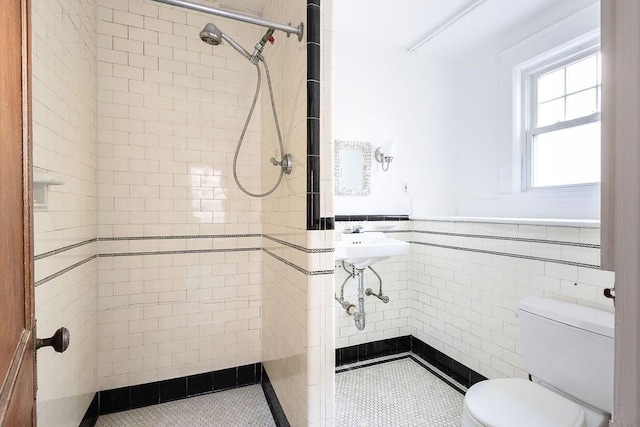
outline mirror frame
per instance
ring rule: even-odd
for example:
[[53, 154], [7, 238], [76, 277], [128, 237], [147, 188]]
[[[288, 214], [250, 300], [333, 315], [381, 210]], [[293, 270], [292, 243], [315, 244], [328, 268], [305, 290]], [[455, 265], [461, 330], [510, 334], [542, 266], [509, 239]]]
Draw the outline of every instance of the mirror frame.
[[[346, 196], [369, 196], [371, 191], [370, 186], [371, 152], [371, 144], [368, 142], [335, 140], [334, 147], [334, 169], [335, 195]], [[351, 149], [360, 150], [363, 156], [362, 179], [363, 184], [362, 187], [349, 187], [342, 184], [341, 179], [344, 170], [340, 158], [341, 150]]]

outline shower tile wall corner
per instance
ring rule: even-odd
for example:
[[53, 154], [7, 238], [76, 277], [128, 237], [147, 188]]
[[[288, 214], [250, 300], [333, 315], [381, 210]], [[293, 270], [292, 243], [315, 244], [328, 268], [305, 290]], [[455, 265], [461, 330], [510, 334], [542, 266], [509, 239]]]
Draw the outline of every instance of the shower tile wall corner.
[[[233, 181], [232, 166], [235, 148], [255, 91], [255, 67], [227, 46], [209, 46], [197, 37], [204, 24], [212, 21], [243, 46], [252, 46], [262, 34], [259, 27], [141, 0], [98, 1], [98, 135], [100, 251], [99, 359], [98, 374], [100, 390], [151, 382], [253, 363], [261, 361], [262, 259], [260, 248], [262, 201], [243, 195]], [[243, 185], [254, 191], [261, 189], [261, 107], [259, 102], [243, 143], [238, 174]]]
[[[285, 106], [281, 120], [286, 147], [294, 156], [294, 170], [277, 192], [265, 200], [263, 206], [263, 292], [264, 303], [263, 322], [263, 363], [291, 425], [333, 425], [334, 361], [332, 301], [333, 273], [333, 233], [307, 230], [307, 194], [312, 177], [308, 176], [307, 117], [307, 32], [309, 27], [306, 1], [293, 2], [280, 0], [271, 0], [266, 2], [263, 14], [265, 18], [283, 22], [305, 22], [305, 36], [301, 44], [282, 39], [271, 48], [269, 63], [273, 70], [277, 104]], [[275, 154], [275, 139], [268, 101], [263, 98], [263, 157]], [[322, 142], [330, 138], [330, 121], [323, 121]], [[275, 178], [268, 172], [263, 176], [265, 190]]]
[[37, 400], [38, 425], [79, 425], [97, 390], [95, 374], [97, 363], [97, 318], [98, 264], [95, 258], [97, 230], [96, 99], [96, 78], [95, 1], [54, 2], [43, 0], [34, 0], [32, 4], [33, 60], [33, 108], [34, 166], [49, 173], [63, 183], [49, 186], [48, 209], [34, 211], [35, 301], [38, 337], [49, 337], [62, 325], [71, 332], [71, 344], [67, 352], [59, 354], [49, 349], [39, 350], [37, 360], [38, 385]]

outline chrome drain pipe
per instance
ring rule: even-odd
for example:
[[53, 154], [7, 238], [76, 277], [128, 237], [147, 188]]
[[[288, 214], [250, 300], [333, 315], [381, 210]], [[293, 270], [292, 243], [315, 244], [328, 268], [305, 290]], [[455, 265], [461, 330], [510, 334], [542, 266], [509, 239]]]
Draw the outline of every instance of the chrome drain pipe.
[[366, 315], [364, 305], [365, 296], [364, 283], [364, 269], [357, 269], [358, 283], [358, 300], [359, 310], [354, 313], [354, 319], [357, 330], [363, 330], [365, 327], [365, 317]]
[[[373, 296], [385, 303], [389, 303], [389, 296], [383, 295], [382, 286], [382, 280], [379, 274], [370, 266], [367, 267], [375, 274], [379, 282], [379, 292], [375, 294], [371, 288], [364, 289], [364, 272], [365, 268], [359, 269], [352, 265], [350, 273], [343, 260], [342, 264], [342, 268], [346, 271], [348, 275], [342, 284], [340, 292], [340, 297], [334, 294], [334, 299], [341, 305], [348, 315], [353, 315], [356, 328], [359, 330], [365, 330], [365, 320], [366, 316], [364, 303], [365, 301], [365, 296]], [[355, 278], [357, 275], [358, 281], [358, 311], [354, 304], [344, 299], [344, 287], [349, 280]]]

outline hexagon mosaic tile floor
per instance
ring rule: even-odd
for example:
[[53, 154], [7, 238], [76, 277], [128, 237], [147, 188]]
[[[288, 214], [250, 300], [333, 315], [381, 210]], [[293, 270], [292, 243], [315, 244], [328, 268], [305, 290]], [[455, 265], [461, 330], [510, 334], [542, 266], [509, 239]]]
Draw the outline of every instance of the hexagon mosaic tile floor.
[[[460, 427], [463, 404], [463, 395], [441, 380], [411, 358], [402, 358], [371, 365], [372, 360], [357, 368], [336, 373], [336, 427], [398, 427], [407, 426]], [[265, 426], [276, 426], [260, 385], [254, 385], [226, 391], [199, 396], [138, 409], [100, 416], [95, 427], [113, 427], [130, 426], [134, 427], [179, 426], [191, 427], [208, 426]]]
[[138, 427], [176, 427], [180, 426], [189, 427], [220, 426], [228, 427], [253, 426], [259, 427], [276, 426], [260, 385], [253, 385], [226, 391], [189, 398], [152, 406], [100, 416], [95, 427], [121, 427], [125, 426]]
[[336, 426], [368, 427], [409, 426], [460, 427], [464, 396], [411, 359], [407, 358], [337, 373], [336, 378]]

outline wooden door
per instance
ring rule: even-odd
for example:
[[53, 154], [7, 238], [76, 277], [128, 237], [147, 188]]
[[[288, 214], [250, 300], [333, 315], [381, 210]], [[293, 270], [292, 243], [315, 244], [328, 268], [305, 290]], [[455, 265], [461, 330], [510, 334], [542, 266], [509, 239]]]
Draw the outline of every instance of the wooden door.
[[640, 13], [640, 1], [602, 0], [602, 4], [603, 102], [602, 116], [603, 134], [602, 213], [602, 232], [603, 268], [615, 271], [615, 347], [613, 425], [620, 427], [640, 427], [640, 212]]
[[31, 180], [31, 100], [30, 81], [31, 77], [30, 60], [30, 0], [0, 0], [0, 380], [0, 426], [29, 426], [35, 424], [35, 361], [34, 338], [32, 221], [30, 184]]

